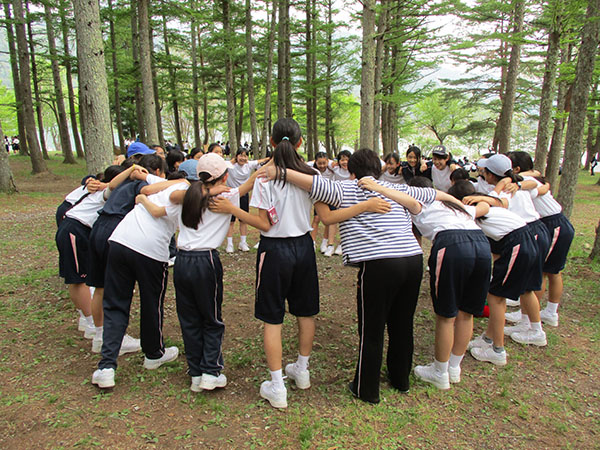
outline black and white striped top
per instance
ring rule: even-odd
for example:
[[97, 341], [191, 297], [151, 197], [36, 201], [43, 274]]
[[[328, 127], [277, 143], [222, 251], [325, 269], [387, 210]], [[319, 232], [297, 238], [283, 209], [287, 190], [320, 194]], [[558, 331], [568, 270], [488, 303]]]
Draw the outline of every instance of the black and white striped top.
[[[423, 253], [412, 232], [412, 223], [410, 213], [403, 207], [397, 203], [388, 199], [380, 194], [358, 187], [357, 180], [337, 181], [331, 181], [321, 177], [314, 177], [310, 194], [313, 199], [341, 208], [348, 207], [375, 196], [382, 198], [391, 203], [392, 209], [388, 214], [369, 213], [362, 213], [348, 220], [341, 222], [339, 226], [343, 253], [344, 264], [350, 265], [369, 260], [406, 257]], [[435, 199], [436, 193], [435, 189], [413, 187], [379, 181], [379, 184], [410, 195], [423, 204], [431, 204]]]

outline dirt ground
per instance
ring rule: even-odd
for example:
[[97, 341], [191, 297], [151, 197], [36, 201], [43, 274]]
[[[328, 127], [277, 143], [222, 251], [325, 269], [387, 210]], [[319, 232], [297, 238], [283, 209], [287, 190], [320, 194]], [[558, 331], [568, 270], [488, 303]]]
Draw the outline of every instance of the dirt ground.
[[[311, 365], [312, 387], [304, 392], [288, 386], [288, 410], [275, 411], [258, 394], [259, 385], [268, 375], [262, 349], [262, 324], [253, 317], [255, 251], [221, 255], [224, 271], [223, 317], [227, 327], [223, 347], [228, 384], [225, 389], [207, 393], [191, 393], [171, 280], [166, 298], [164, 333], [168, 345], [177, 345], [181, 353], [177, 361], [152, 372], [142, 368], [143, 354], [120, 356], [115, 388], [103, 393], [89, 382], [100, 356], [90, 352], [91, 344], [77, 329], [77, 316], [58, 273], [58, 256], [53, 239], [55, 231], [54, 213], [63, 196], [77, 186], [77, 174], [28, 176], [26, 161], [11, 158], [20, 194], [0, 197], [0, 220], [2, 264], [0, 292], [0, 448], [13, 449], [90, 447], [121, 448], [246, 448], [267, 447], [304, 448], [599, 448], [600, 417], [599, 346], [600, 295], [598, 270], [581, 257], [572, 257], [565, 272], [565, 291], [559, 328], [546, 327], [549, 344], [544, 348], [527, 348], [508, 341], [509, 364], [502, 368], [478, 362], [465, 355], [462, 382], [444, 393], [413, 379], [410, 393], [404, 396], [390, 388], [382, 373], [382, 404], [373, 407], [351, 398], [346, 387], [353, 375], [357, 352], [356, 315], [356, 269], [342, 266], [340, 257], [317, 257], [322, 301]], [[429, 363], [433, 354], [434, 318], [425, 274], [415, 321], [415, 364]], [[288, 316], [284, 325], [284, 364], [296, 358], [295, 322]], [[599, 203], [584, 204], [580, 220], [587, 226], [600, 214]], [[139, 337], [139, 304], [134, 300], [129, 333]], [[475, 333], [485, 328], [485, 319], [476, 319]], [[257, 242], [258, 233], [252, 230], [248, 239], [251, 245]]]

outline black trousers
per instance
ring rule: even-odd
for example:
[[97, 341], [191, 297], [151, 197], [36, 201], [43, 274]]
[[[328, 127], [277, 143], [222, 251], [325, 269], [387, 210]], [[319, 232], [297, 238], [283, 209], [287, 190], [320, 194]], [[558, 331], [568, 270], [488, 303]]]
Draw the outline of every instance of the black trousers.
[[164, 355], [164, 346], [162, 328], [164, 315], [163, 306], [168, 277], [168, 264], [145, 256], [118, 243], [111, 242], [109, 248], [108, 262], [106, 271], [103, 302], [104, 320], [102, 358], [98, 366], [100, 368], [117, 368], [117, 359], [123, 338], [129, 322], [129, 315], [135, 282], [138, 282], [140, 294], [140, 335], [142, 351], [148, 359], [158, 359]]
[[175, 261], [174, 272], [174, 282], [176, 293], [177, 310], [183, 337], [190, 376], [197, 376], [207, 374], [218, 376], [223, 368], [222, 342], [225, 328], [222, 318], [221, 309], [223, 294], [223, 271], [218, 252], [214, 250], [206, 251], [187, 251], [179, 250]]
[[384, 331], [387, 324], [389, 343], [387, 358], [388, 377], [393, 387], [402, 391], [409, 390], [409, 375], [412, 367], [413, 345], [413, 318], [418, 298], [423, 269], [422, 255], [408, 257], [384, 259], [362, 262], [358, 273], [357, 302], [359, 345], [359, 353], [353, 386], [356, 394], [359, 398], [372, 402], [379, 402], [379, 384], [384, 342]]

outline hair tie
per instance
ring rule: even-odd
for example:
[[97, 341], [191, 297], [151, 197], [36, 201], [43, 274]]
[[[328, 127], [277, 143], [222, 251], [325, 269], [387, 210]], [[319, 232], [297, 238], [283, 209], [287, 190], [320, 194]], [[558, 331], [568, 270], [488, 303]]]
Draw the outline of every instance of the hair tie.
[[283, 140], [281, 141], [285, 140], [289, 141], [289, 137], [285, 136], [284, 137], [283, 136], [281, 140]]

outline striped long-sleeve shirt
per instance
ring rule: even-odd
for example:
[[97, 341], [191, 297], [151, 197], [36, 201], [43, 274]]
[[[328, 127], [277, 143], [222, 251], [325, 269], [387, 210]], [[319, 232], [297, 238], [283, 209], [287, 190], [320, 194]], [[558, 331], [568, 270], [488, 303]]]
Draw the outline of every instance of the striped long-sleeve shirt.
[[[314, 177], [310, 194], [314, 200], [323, 202], [336, 207], [348, 207], [375, 196], [382, 198], [391, 203], [392, 209], [388, 214], [382, 214], [366, 212], [340, 223], [341, 244], [343, 252], [344, 264], [350, 265], [369, 260], [406, 257], [423, 253], [412, 232], [412, 223], [410, 213], [402, 206], [378, 193], [366, 190], [358, 186], [357, 180], [337, 181], [332, 181], [319, 177]], [[413, 187], [379, 181], [379, 184], [407, 194], [423, 204], [433, 203], [437, 193], [434, 189]]]

